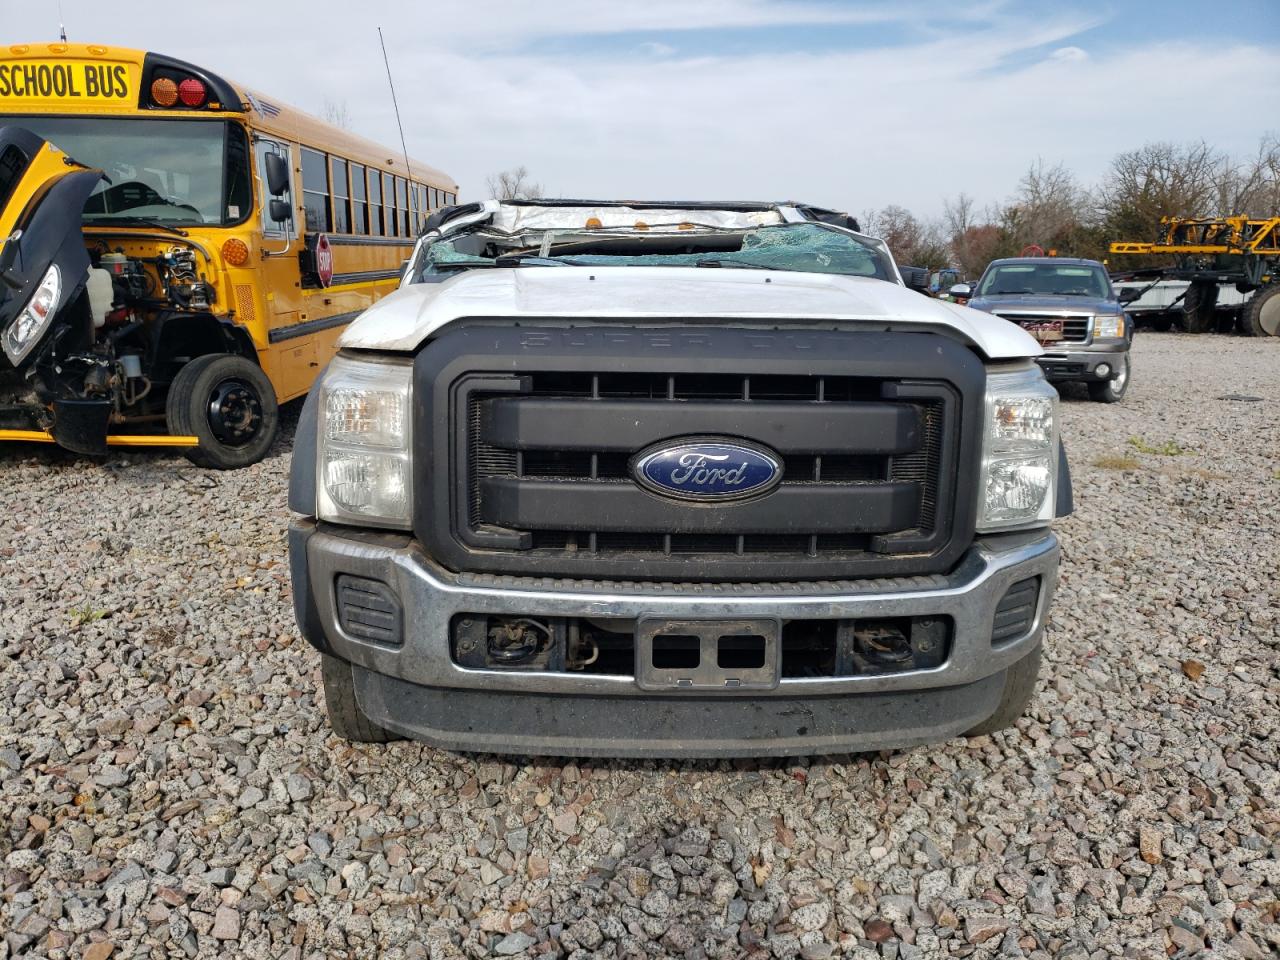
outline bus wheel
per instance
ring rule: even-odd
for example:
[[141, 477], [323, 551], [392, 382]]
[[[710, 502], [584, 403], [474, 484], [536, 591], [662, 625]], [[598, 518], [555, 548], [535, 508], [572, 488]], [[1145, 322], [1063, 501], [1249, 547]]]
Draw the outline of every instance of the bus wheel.
[[198, 465], [215, 469], [232, 469], [247, 466], [262, 459], [278, 434], [278, 409], [273, 387], [259, 366], [242, 357], [222, 353], [197, 357], [182, 367], [169, 389], [166, 406], [166, 418], [171, 435], [196, 435], [200, 445], [187, 449], [187, 458]]

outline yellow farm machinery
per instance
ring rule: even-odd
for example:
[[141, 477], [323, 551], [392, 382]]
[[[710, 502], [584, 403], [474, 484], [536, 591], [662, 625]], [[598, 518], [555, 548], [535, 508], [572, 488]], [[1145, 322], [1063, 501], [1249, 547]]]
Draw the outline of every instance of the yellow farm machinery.
[[1280, 336], [1280, 217], [1252, 219], [1243, 216], [1218, 218], [1162, 218], [1160, 236], [1153, 242], [1116, 241], [1110, 244], [1110, 254], [1165, 259], [1166, 265], [1127, 272], [1131, 277], [1189, 281], [1183, 299], [1183, 314], [1188, 332], [1203, 332], [1214, 327], [1219, 288], [1223, 284], [1233, 284], [1239, 292], [1252, 294], [1243, 305], [1239, 324], [1244, 332], [1256, 336]]

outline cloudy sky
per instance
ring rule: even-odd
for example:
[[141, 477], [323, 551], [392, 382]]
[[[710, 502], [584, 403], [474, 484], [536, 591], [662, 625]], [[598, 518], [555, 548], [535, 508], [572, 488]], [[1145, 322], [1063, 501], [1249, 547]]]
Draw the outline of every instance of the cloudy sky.
[[[409, 3], [331, 0], [155, 4], [60, 1], [70, 40], [136, 46], [187, 59], [318, 114], [327, 100], [345, 104], [355, 131], [393, 145], [398, 140], [375, 28], [384, 27], [411, 155], [450, 172], [471, 199], [483, 192], [486, 174], [523, 163], [552, 196], [797, 199], [859, 211], [898, 202], [928, 216], [940, 212], [944, 198], [966, 190], [982, 203], [1002, 199], [1032, 161], [1064, 162], [1088, 182], [1102, 174], [1113, 154], [1151, 140], [1205, 139], [1232, 153], [1249, 153], [1280, 121], [1264, 104], [1280, 103], [1280, 2], [1273, 0], [1078, 2], [1067, 0], [988, 0], [972, 3], [853, 0], [426, 0]], [[58, 4], [0, 0], [0, 23], [8, 43], [56, 39]]]

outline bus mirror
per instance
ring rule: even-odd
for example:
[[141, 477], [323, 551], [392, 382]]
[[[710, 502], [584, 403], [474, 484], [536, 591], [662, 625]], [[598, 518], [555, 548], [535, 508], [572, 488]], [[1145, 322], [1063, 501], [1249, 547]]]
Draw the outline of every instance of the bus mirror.
[[265, 167], [268, 189], [271, 195], [278, 197], [283, 195], [289, 190], [289, 174], [287, 162], [281, 155], [274, 153], [266, 153], [265, 158]]
[[292, 214], [292, 207], [288, 202], [280, 199], [271, 199], [269, 206], [269, 214], [272, 220], [278, 223], [284, 223], [290, 221]]

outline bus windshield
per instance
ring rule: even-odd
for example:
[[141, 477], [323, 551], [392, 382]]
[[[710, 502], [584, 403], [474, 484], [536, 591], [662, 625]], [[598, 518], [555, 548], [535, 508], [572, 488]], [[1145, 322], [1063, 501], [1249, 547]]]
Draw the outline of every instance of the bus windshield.
[[142, 218], [182, 225], [229, 225], [242, 221], [251, 213], [252, 197], [248, 144], [244, 131], [238, 124], [209, 120], [28, 116], [0, 116], [0, 126], [12, 124], [26, 128], [54, 144], [78, 162], [103, 170], [111, 182], [100, 184], [85, 206], [85, 223], [121, 221]]

